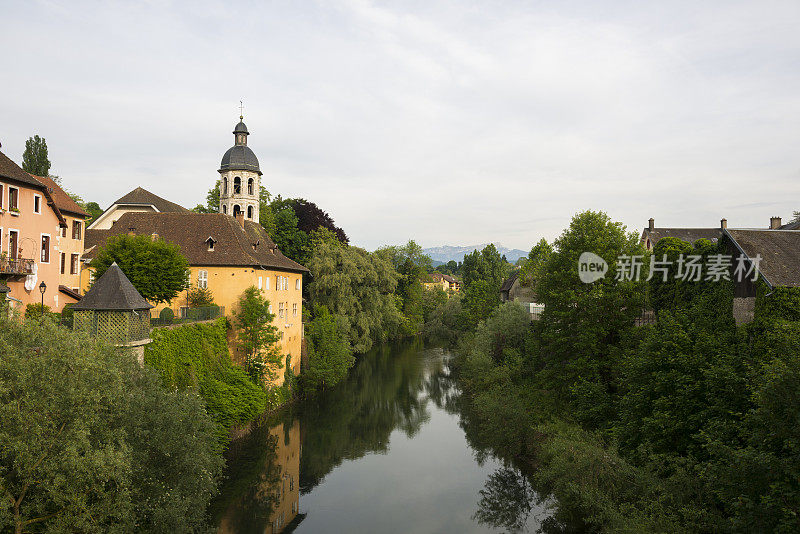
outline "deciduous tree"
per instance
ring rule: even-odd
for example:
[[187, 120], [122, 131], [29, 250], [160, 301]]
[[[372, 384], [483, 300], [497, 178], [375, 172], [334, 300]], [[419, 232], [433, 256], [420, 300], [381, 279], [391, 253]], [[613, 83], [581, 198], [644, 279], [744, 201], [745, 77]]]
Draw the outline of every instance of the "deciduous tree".
[[23, 154], [22, 168], [28, 173], [39, 176], [48, 176], [51, 166], [48, 156], [48, 152], [46, 140], [36, 135], [27, 140], [25, 146], [25, 150]]

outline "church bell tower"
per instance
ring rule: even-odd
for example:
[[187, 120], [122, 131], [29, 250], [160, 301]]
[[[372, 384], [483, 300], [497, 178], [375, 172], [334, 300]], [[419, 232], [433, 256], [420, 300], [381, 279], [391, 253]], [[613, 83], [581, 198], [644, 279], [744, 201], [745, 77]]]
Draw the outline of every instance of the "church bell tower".
[[259, 221], [260, 178], [261, 174], [257, 158], [254, 153], [247, 145], [247, 140], [249, 133], [246, 126], [243, 122], [243, 116], [240, 116], [240, 120], [233, 130], [235, 144], [223, 156], [219, 170], [220, 176], [220, 212], [236, 217], [241, 212], [246, 220]]

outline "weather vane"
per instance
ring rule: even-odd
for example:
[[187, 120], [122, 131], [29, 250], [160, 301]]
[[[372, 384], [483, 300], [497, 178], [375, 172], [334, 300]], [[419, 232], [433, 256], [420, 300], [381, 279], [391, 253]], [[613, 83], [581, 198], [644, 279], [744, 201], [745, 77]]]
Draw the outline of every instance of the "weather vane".
[[243, 120], [243, 103], [241, 99], [240, 102], [240, 120]]

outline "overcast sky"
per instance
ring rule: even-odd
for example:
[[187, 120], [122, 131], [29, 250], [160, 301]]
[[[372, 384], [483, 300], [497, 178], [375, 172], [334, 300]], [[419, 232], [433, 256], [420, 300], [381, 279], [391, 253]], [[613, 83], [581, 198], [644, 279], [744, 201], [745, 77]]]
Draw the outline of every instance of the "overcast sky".
[[214, 183], [222, 154], [231, 146], [241, 98], [252, 147], [260, 161], [263, 183], [272, 194], [310, 199], [330, 213], [356, 244], [370, 248], [415, 239], [424, 246], [473, 244], [490, 241], [528, 250], [540, 237], [555, 238], [580, 209], [603, 210], [637, 231], [653, 216], [657, 226], [717, 226], [722, 216], [734, 227], [766, 227], [772, 214], [787, 217], [800, 207], [800, 1], [659, 2], [395, 2], [80, 2], [0, 0], [0, 149], [20, 164], [25, 140], [36, 133], [46, 138], [53, 167], [68, 188], [104, 207], [138, 185], [189, 208], [201, 202]]

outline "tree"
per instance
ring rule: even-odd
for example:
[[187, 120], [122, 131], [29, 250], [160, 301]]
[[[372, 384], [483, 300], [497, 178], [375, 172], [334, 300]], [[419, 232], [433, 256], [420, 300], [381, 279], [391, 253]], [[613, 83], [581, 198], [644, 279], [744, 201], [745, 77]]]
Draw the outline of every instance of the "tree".
[[207, 192], [205, 205], [199, 204], [191, 210], [198, 213], [218, 213], [220, 206], [220, 196], [219, 191], [221, 179], [217, 179], [214, 186]]
[[223, 464], [214, 433], [216, 428], [195, 393], [181, 393], [164, 388], [156, 372], [140, 366], [131, 353], [67, 331], [48, 320], [42, 325], [3, 320], [0, 329], [0, 462], [0, 530], [17, 532], [91, 532], [128, 531], [151, 532], [186, 532], [201, 528], [209, 500], [215, 492]]
[[320, 388], [324, 389], [335, 385], [346, 377], [355, 360], [348, 342], [339, 331], [335, 317], [331, 315], [325, 306], [320, 306], [315, 311], [315, 318], [308, 324], [306, 329], [308, 345], [309, 359], [308, 368], [300, 375], [304, 389], [309, 392]]
[[[638, 255], [641, 259], [645, 253], [636, 234], [627, 232], [621, 223], [614, 222], [603, 212], [585, 211], [574, 216], [569, 226], [554, 243], [554, 249], [541, 273], [537, 288], [538, 298], [545, 306], [540, 322], [543, 349], [537, 364], [544, 368], [540, 376], [544, 386], [573, 401], [576, 416], [585, 424], [597, 426], [605, 423], [612, 414], [611, 396], [618, 386], [612, 370], [618, 367], [620, 353], [618, 346], [633, 327], [634, 319], [640, 314], [644, 304], [645, 290], [644, 281], [617, 280], [616, 265], [617, 257]], [[590, 284], [580, 281], [578, 267], [579, 257], [585, 252], [591, 252], [602, 258], [610, 267], [605, 277]], [[641, 269], [646, 272], [646, 265]]]
[[541, 273], [549, 258], [553, 251], [552, 247], [545, 239], [541, 239], [531, 250], [521, 267], [519, 276], [521, 285], [535, 289], [536, 281], [541, 277]]
[[278, 328], [271, 324], [275, 317], [269, 310], [270, 306], [269, 302], [255, 286], [249, 286], [239, 298], [238, 309], [234, 311], [234, 322], [239, 331], [237, 335], [238, 345], [245, 357], [245, 363], [246, 371], [255, 382], [260, 383], [265, 379], [274, 380], [277, 376], [277, 367], [281, 365], [283, 359], [277, 344], [279, 337]]
[[22, 166], [23, 170], [31, 174], [39, 176], [48, 176], [51, 166], [48, 156], [47, 144], [45, 139], [35, 135], [26, 141], [25, 149], [23, 156]]
[[188, 292], [188, 305], [193, 308], [200, 307], [213, 306], [214, 304], [213, 294], [209, 288], [191, 287]]
[[289, 207], [276, 208], [271, 207], [271, 217], [274, 230], [270, 234], [273, 240], [283, 254], [303, 265], [307, 263], [310, 255], [310, 239], [307, 233], [298, 228], [298, 219], [293, 210]]
[[500, 288], [509, 271], [509, 265], [502, 257], [493, 244], [488, 244], [480, 253], [476, 250], [469, 254], [465, 255], [461, 270], [464, 282], [465, 296], [463, 303], [472, 326], [476, 326], [480, 320], [485, 319], [500, 302]]
[[103, 211], [97, 202], [88, 202], [83, 206], [85, 210], [89, 213], [89, 219], [86, 220], [86, 226], [88, 226], [92, 223], [101, 215], [102, 215]]
[[329, 229], [321, 228], [312, 233], [312, 255], [307, 265], [311, 272], [313, 282], [308, 287], [311, 302], [316, 305], [324, 305], [336, 319], [338, 329], [349, 341], [355, 353], [363, 353], [369, 350], [374, 343], [395, 337], [400, 331], [404, 319], [398, 308], [399, 304], [396, 292], [398, 281], [398, 273], [384, 254], [367, 252], [361, 248], [345, 245]]
[[401, 308], [406, 320], [405, 325], [406, 335], [413, 335], [420, 332], [424, 320], [423, 305], [423, 297], [424, 289], [421, 281], [427, 277], [432, 264], [431, 258], [422, 252], [422, 247], [412, 240], [409, 240], [406, 245], [385, 247], [376, 251], [376, 255], [383, 255], [390, 261], [399, 273], [398, 286], [395, 293], [401, 298]]
[[310, 235], [311, 233], [320, 228], [325, 228], [334, 233], [339, 241], [345, 244], [349, 244], [349, 239], [343, 230], [337, 226], [331, 216], [320, 208], [314, 203], [302, 198], [297, 198], [283, 199], [279, 196], [270, 204], [274, 209], [287, 206], [292, 208], [298, 219], [298, 229]]
[[143, 297], [152, 303], [163, 303], [171, 301], [182, 291], [188, 287], [190, 273], [188, 261], [181, 253], [178, 245], [168, 243], [161, 239], [152, 240], [150, 236], [142, 235], [138, 236], [123, 235], [109, 238], [105, 247], [100, 249], [90, 265], [95, 271], [95, 279], [99, 279], [115, 261]]

